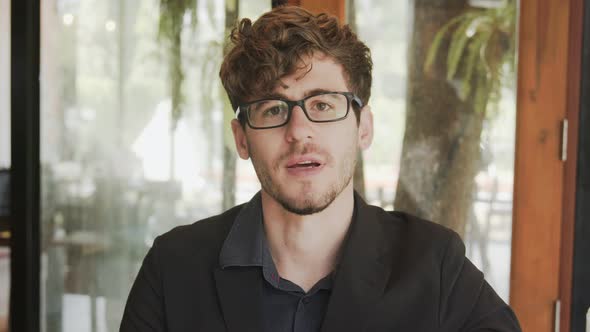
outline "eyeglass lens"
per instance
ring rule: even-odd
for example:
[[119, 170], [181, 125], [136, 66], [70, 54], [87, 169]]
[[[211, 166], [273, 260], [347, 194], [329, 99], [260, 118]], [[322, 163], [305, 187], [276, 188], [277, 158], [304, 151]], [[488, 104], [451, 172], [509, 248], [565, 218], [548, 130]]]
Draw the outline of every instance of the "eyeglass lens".
[[[304, 105], [308, 118], [313, 121], [322, 122], [334, 121], [344, 117], [348, 110], [348, 101], [346, 95], [335, 93], [329, 93], [309, 97], [304, 100]], [[289, 104], [281, 100], [265, 100], [249, 105], [247, 111], [250, 123], [253, 127], [268, 127], [279, 126], [287, 122], [289, 111]]]

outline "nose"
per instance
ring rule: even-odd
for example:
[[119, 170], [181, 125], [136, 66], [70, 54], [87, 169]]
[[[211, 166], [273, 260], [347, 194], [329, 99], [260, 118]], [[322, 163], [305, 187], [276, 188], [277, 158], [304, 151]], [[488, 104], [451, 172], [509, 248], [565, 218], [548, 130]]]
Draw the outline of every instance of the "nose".
[[303, 110], [300, 106], [295, 106], [292, 110], [291, 116], [286, 126], [286, 137], [285, 137], [288, 142], [300, 141], [313, 138], [313, 123], [308, 119]]

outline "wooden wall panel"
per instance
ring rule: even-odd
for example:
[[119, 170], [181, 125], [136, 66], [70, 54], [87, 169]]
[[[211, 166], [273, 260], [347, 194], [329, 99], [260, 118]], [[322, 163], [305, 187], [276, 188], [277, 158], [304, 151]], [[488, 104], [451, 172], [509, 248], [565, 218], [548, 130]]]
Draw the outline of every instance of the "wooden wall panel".
[[511, 303], [522, 323], [523, 331], [553, 331], [555, 318], [554, 304], [560, 297], [560, 254], [562, 230], [565, 164], [559, 159], [561, 142], [561, 122], [566, 116], [568, 93], [569, 20], [572, 6], [570, 1], [550, 0], [521, 0], [520, 17], [519, 54], [517, 98], [517, 118], [513, 238], [512, 242]]

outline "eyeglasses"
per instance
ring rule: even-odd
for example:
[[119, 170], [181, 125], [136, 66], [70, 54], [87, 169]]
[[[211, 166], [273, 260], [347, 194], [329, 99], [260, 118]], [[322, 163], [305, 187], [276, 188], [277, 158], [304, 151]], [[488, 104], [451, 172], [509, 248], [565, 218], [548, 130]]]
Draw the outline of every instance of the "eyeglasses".
[[294, 107], [299, 106], [310, 121], [319, 123], [340, 121], [346, 118], [349, 112], [351, 103], [355, 102], [359, 108], [363, 108], [363, 104], [359, 97], [350, 92], [323, 92], [306, 97], [302, 100], [294, 101], [283, 99], [268, 99], [260, 100], [239, 106], [236, 113], [236, 118], [245, 113], [247, 124], [254, 129], [267, 129], [274, 128], [286, 125], [289, 121]]

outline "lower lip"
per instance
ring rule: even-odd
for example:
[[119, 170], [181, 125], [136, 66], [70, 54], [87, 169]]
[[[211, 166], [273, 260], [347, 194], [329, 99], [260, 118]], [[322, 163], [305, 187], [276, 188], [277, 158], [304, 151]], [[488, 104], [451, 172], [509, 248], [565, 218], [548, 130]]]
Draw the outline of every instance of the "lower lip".
[[318, 174], [324, 167], [323, 163], [322, 165], [315, 167], [297, 167], [287, 168], [287, 171], [289, 175], [296, 176], [310, 176]]

